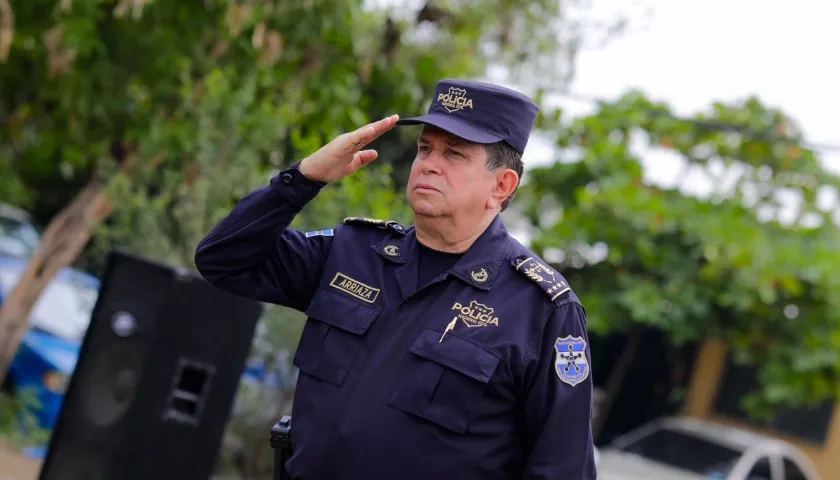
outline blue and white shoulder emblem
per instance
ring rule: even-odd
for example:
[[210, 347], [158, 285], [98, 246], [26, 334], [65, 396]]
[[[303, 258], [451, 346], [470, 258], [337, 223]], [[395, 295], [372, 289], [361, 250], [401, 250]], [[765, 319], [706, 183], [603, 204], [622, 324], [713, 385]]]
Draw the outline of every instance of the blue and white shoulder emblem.
[[584, 381], [589, 375], [590, 371], [590, 367], [587, 360], [586, 352], [587, 342], [581, 337], [577, 337], [567, 336], [562, 338], [558, 338], [555, 344], [556, 357], [555, 362], [555, 370], [560, 380], [569, 385], [574, 387]]
[[327, 229], [325, 230], [321, 230], [306, 232], [305, 236], [308, 238], [309, 237], [320, 236], [334, 236], [334, 229]]

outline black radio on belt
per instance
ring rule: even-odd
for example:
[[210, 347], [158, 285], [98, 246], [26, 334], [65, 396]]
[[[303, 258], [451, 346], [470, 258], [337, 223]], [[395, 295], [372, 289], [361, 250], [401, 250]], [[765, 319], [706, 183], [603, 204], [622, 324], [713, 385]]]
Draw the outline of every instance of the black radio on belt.
[[270, 441], [271, 446], [274, 450], [274, 480], [292, 480], [285, 468], [285, 464], [292, 455], [291, 434], [291, 416], [285, 415], [271, 428]]

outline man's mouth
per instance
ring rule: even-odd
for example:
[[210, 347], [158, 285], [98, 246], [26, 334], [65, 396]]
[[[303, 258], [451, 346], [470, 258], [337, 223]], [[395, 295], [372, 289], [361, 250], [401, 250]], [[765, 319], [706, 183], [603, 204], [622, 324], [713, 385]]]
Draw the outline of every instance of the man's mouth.
[[420, 183], [415, 186], [415, 191], [422, 193], [440, 192], [439, 190], [431, 185], [423, 183]]

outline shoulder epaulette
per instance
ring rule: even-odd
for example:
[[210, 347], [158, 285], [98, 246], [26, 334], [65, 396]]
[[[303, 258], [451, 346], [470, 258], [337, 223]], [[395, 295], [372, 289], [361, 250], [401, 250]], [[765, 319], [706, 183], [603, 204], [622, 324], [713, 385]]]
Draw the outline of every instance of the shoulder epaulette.
[[546, 265], [537, 258], [524, 256], [514, 259], [514, 264], [516, 271], [522, 274], [535, 283], [546, 293], [552, 302], [557, 302], [561, 300], [571, 292], [571, 289], [563, 276], [558, 272]]
[[392, 230], [401, 234], [405, 234], [405, 228], [398, 222], [391, 220], [374, 219], [363, 217], [346, 217], [343, 222], [344, 224], [353, 225], [363, 225], [370, 226], [386, 230]]

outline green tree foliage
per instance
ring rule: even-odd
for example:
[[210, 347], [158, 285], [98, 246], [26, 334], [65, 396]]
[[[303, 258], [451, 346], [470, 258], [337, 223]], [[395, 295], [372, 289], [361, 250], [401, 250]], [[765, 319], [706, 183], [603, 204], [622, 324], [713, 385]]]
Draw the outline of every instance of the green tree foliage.
[[[193, 161], [182, 154], [193, 150], [199, 110], [230, 109], [238, 110], [239, 141], [227, 149], [247, 148], [266, 165], [289, 162], [343, 131], [387, 113], [416, 114], [424, 109], [436, 81], [443, 76], [480, 76], [488, 64], [529, 64], [553, 55], [556, 72], [570, 71], [570, 53], [578, 42], [575, 36], [556, 32], [580, 30], [560, 27], [573, 25], [556, 1], [490, 0], [452, 3], [431, 1], [418, 10], [397, 2], [393, 8], [363, 8], [363, 1], [308, 0], [299, 2], [218, 0], [205, 2], [153, 2], [149, 0], [37, 0], [13, 3], [13, 31], [1, 23], [2, 36], [13, 39], [6, 56], [0, 76], [0, 193], [47, 221], [94, 175], [95, 168], [123, 162], [138, 151], [142, 163], [162, 154], [168, 164], [183, 166]], [[226, 94], [236, 95], [237, 104], [222, 97]], [[540, 42], [531, 42], [532, 32], [539, 32]]]
[[39, 401], [36, 393], [33, 388], [20, 388], [12, 394], [5, 390], [0, 390], [0, 434], [9, 446], [16, 448], [47, 441], [49, 437], [47, 432], [40, 428], [35, 413], [43, 407]]
[[[560, 162], [531, 171], [525, 210], [537, 229], [536, 248], [559, 263], [587, 307], [592, 331], [628, 331], [634, 324], [662, 328], [677, 342], [723, 339], [741, 360], [759, 366], [762, 391], [750, 401], [753, 408], [817, 402], [837, 394], [840, 369], [840, 274], [840, 240], [836, 220], [837, 207], [819, 199], [837, 194], [840, 178], [823, 169], [815, 153], [804, 146], [802, 134], [784, 112], [768, 107], [755, 98], [732, 104], [713, 103], [709, 111], [690, 119], [679, 119], [667, 105], [650, 100], [638, 92], [630, 92], [614, 102], [602, 104], [590, 115], [564, 122], [558, 111]], [[652, 183], [641, 158], [655, 154], [660, 161], [680, 162], [684, 169], [671, 186]], [[710, 191], [699, 195], [687, 180], [703, 177]]]

